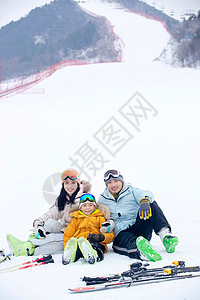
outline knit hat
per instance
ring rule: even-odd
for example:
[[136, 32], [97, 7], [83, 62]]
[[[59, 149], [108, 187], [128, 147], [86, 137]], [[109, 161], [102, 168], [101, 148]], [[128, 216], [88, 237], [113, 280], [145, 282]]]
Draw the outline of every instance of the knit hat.
[[69, 168], [63, 172], [61, 176], [61, 183], [63, 184], [67, 178], [72, 179], [70, 180], [75, 180], [79, 185], [80, 187], [80, 176], [77, 170], [76, 170], [72, 168]]
[[91, 203], [97, 207], [96, 199], [95, 198], [92, 194], [86, 193], [87, 194], [83, 194], [80, 198], [79, 203], [79, 209], [81, 209], [81, 206], [85, 203]]
[[107, 170], [109, 171], [105, 172], [104, 177], [104, 181], [107, 186], [107, 183], [112, 180], [118, 180], [122, 182], [122, 184], [124, 184], [124, 180], [122, 175], [119, 171], [115, 170]]

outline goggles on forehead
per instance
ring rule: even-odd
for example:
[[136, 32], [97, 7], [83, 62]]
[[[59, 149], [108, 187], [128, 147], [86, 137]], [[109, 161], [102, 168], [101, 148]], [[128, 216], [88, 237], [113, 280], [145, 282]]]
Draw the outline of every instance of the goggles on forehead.
[[80, 178], [77, 172], [72, 170], [67, 170], [63, 172], [61, 176], [62, 180], [67, 180], [65, 179], [70, 178], [71, 180], [75, 180], [76, 179], [80, 180]]
[[88, 201], [92, 202], [96, 202], [96, 201], [95, 197], [91, 194], [86, 193], [88, 194], [83, 194], [80, 198], [79, 202], [80, 204], [85, 202]]
[[121, 173], [116, 170], [107, 170], [109, 171], [105, 172], [104, 177], [104, 181], [106, 181], [112, 177], [115, 178], [119, 178], [117, 177], [121, 176]]

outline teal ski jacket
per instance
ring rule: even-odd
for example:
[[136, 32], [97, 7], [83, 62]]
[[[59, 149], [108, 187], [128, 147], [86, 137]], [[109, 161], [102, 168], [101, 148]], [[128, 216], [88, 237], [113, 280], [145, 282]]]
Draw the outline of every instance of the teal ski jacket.
[[149, 197], [151, 203], [155, 200], [152, 192], [138, 188], [136, 188], [129, 184], [124, 184], [124, 186], [120, 192], [117, 202], [114, 197], [110, 192], [108, 188], [106, 188], [99, 198], [98, 203], [106, 205], [110, 210], [111, 218], [113, 218], [115, 222], [115, 226], [114, 231], [115, 237], [120, 231], [124, 230], [135, 223], [140, 205], [140, 200], [146, 196]]

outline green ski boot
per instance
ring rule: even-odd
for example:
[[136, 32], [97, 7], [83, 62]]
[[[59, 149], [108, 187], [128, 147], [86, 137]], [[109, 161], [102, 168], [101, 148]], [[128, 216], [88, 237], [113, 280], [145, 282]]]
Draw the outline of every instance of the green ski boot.
[[170, 253], [171, 253], [175, 252], [175, 248], [178, 244], [178, 238], [176, 236], [166, 235], [163, 240], [163, 243], [165, 247], [167, 252]]
[[78, 240], [78, 245], [82, 253], [84, 258], [89, 264], [93, 264], [97, 261], [98, 255], [96, 250], [91, 246], [90, 242], [83, 237], [80, 237]]
[[66, 265], [70, 263], [74, 262], [76, 255], [78, 243], [78, 240], [74, 237], [70, 238], [70, 239], [65, 246], [64, 252], [62, 256], [62, 262], [65, 266]]
[[35, 246], [29, 241], [25, 242], [20, 240], [16, 238], [12, 235], [11, 234], [7, 234], [6, 238], [10, 249], [11, 254], [15, 256], [26, 256], [33, 255], [35, 250], [34, 251]]
[[138, 249], [148, 260], [153, 261], [158, 261], [162, 260], [162, 258], [159, 253], [158, 254], [152, 246], [150, 242], [143, 237], [141, 236], [139, 236], [136, 240], [137, 247]]

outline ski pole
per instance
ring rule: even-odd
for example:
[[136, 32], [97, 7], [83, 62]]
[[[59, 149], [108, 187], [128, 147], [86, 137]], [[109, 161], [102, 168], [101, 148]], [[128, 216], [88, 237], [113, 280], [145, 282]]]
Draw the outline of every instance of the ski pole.
[[35, 265], [44, 264], [46, 264], [50, 262], [54, 262], [51, 255], [47, 255], [49, 256], [43, 256], [42, 258], [38, 258], [34, 260], [26, 262], [16, 265], [0, 270], [0, 274], [3, 273], [12, 271], [20, 269], [26, 269], [24, 268], [29, 267], [33, 265], [33, 267], [35, 262]]
[[0, 271], [0, 275], [1, 274], [9, 272], [12, 272], [18, 270], [26, 269], [30, 267], [40, 266], [46, 264], [50, 263], [54, 263], [54, 260], [52, 259], [50, 260], [41, 262], [37, 263], [38, 262], [34, 263], [28, 264], [24, 266], [19, 267], [21, 266], [19, 266], [11, 269], [5, 270]]
[[39, 266], [51, 263], [54, 263], [54, 260], [52, 259], [44, 261], [37, 263], [37, 262], [33, 264], [29, 264], [18, 268], [20, 270], [25, 269], [30, 267]]
[[37, 258], [34, 260], [18, 264], [19, 265], [16, 265], [2, 269], [4, 270], [1, 271], [6, 270], [18, 267], [23, 265], [30, 264], [36, 262], [48, 260], [49, 260], [53, 257], [50, 255], [46, 256], [41, 257], [43, 258]]

